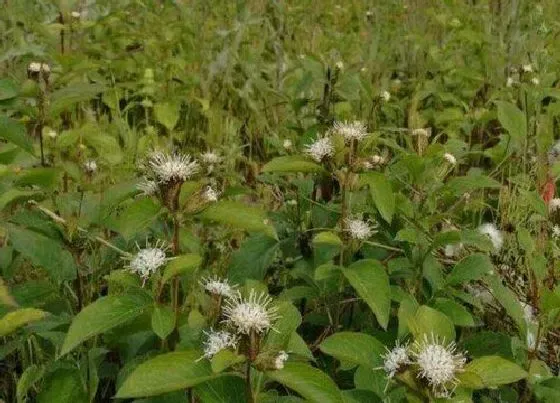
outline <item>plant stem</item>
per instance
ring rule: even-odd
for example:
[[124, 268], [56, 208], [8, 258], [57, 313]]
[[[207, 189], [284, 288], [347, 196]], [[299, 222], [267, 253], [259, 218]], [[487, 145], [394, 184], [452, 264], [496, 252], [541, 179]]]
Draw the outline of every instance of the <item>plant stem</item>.
[[254, 398], [252, 390], [251, 381], [251, 362], [249, 359], [246, 364], [246, 369], [245, 373], [246, 379], [246, 398], [248, 403], [254, 403]]

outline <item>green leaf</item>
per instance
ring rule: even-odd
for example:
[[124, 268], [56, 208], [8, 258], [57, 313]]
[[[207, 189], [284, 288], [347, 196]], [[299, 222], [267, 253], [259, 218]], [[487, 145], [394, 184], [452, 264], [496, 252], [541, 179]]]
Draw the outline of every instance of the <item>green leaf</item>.
[[25, 126], [21, 123], [4, 115], [0, 115], [0, 137], [13, 144], [19, 147], [28, 153], [33, 154], [33, 145], [26, 132]]
[[493, 270], [493, 266], [488, 256], [483, 254], [474, 254], [466, 257], [456, 264], [452, 271], [447, 278], [447, 283], [451, 285], [459, 285], [474, 280], [478, 280], [489, 273]]
[[356, 389], [352, 389], [350, 390], [346, 390], [342, 391], [344, 403], [380, 403], [384, 401], [378, 397], [374, 392], [370, 390]]
[[239, 202], [224, 200], [211, 205], [201, 213], [201, 217], [206, 220], [213, 221], [236, 228], [248, 231], [261, 232], [277, 240], [277, 235], [273, 225], [267, 217], [266, 211], [262, 208], [249, 206]]
[[423, 305], [418, 308], [414, 317], [408, 324], [409, 327], [414, 335], [415, 339], [420, 340], [425, 335], [430, 336], [433, 334], [445, 338], [446, 342], [454, 341], [456, 336], [453, 322], [443, 313], [430, 307]]
[[263, 280], [266, 274], [267, 269], [272, 265], [279, 247], [278, 241], [264, 234], [255, 234], [245, 239], [238, 250], [233, 252], [230, 266], [227, 273], [230, 281], [241, 284], [248, 279]]
[[166, 266], [162, 278], [162, 282], [165, 283], [175, 276], [181, 276], [189, 273], [200, 266], [202, 259], [198, 254], [191, 253], [178, 256], [169, 261]]
[[51, 116], [55, 117], [68, 108], [79, 102], [87, 101], [97, 96], [101, 93], [106, 90], [106, 87], [101, 84], [93, 83], [74, 83], [55, 91], [51, 95], [51, 103], [49, 107], [49, 112]]
[[175, 316], [174, 312], [170, 307], [166, 306], [156, 306], [152, 313], [152, 328], [154, 332], [159, 338], [163, 340], [172, 332], [175, 327]]
[[110, 228], [121, 234], [126, 240], [130, 240], [135, 235], [148, 228], [157, 217], [160, 212], [161, 208], [155, 201], [150, 198], [145, 198], [136, 200], [129, 204], [121, 214], [116, 217], [112, 217], [108, 218], [106, 225]]
[[179, 110], [178, 106], [170, 103], [159, 103], [154, 106], [154, 110], [155, 116], [159, 123], [166, 127], [167, 130], [171, 131], [176, 125], [178, 121], [179, 117]]
[[343, 273], [360, 297], [365, 301], [375, 314], [380, 325], [385, 329], [387, 328], [390, 310], [390, 290], [389, 279], [384, 267], [379, 261], [371, 259], [364, 259], [356, 262], [346, 268], [341, 269]]
[[114, 165], [120, 163], [123, 157], [120, 146], [116, 138], [109, 135], [103, 134], [96, 132], [95, 135], [89, 135], [85, 137], [85, 143], [94, 149], [102, 160], [107, 161], [109, 164]]
[[495, 101], [498, 108], [498, 119], [503, 127], [507, 130], [511, 137], [512, 142], [515, 147], [518, 148], [522, 147], [527, 138], [527, 122], [525, 113], [512, 103], [503, 101]]
[[40, 379], [41, 379], [44, 373], [44, 367], [40, 367], [34, 364], [25, 369], [18, 381], [16, 389], [17, 403], [25, 402], [28, 390]]
[[386, 176], [380, 173], [374, 172], [363, 174], [360, 175], [360, 185], [368, 185], [371, 196], [377, 209], [385, 221], [389, 223], [391, 222], [395, 209], [395, 196], [393, 192], [392, 187]]
[[94, 336], [105, 332], [124, 323], [132, 320], [141, 315], [153, 302], [151, 298], [144, 292], [125, 295], [116, 295], [100, 298], [91, 304], [82, 309], [74, 318], [67, 333], [60, 355], [65, 355], [81, 343]]
[[118, 390], [115, 398], [135, 398], [149, 396], [154, 396], [165, 393], [192, 387], [198, 384], [214, 378], [210, 364], [207, 360], [199, 360], [201, 353], [196, 351], [182, 351], [163, 354], [150, 359], [140, 364], [126, 379]]
[[383, 362], [381, 355], [385, 353], [385, 346], [372, 336], [364, 333], [344, 332], [332, 334], [321, 343], [319, 347], [321, 351], [334, 357], [341, 361], [348, 362], [366, 367], [373, 368], [380, 366]]
[[516, 364], [498, 356], [485, 356], [474, 360], [465, 366], [465, 371], [476, 373], [481, 379], [486, 387], [493, 388], [498, 386], [515, 382], [528, 376], [527, 372]]
[[439, 311], [444, 313], [452, 320], [454, 324], [458, 326], [469, 327], [475, 326], [475, 322], [473, 317], [469, 311], [462, 305], [450, 299], [446, 298], [436, 298], [434, 302], [433, 307]]
[[269, 372], [266, 373], [269, 378], [295, 391], [309, 401], [325, 403], [344, 403], [340, 390], [337, 387], [333, 380], [320, 370], [302, 363], [288, 362], [283, 369]]
[[11, 80], [6, 78], [4, 79], [0, 79], [0, 101], [2, 101], [16, 97], [18, 93], [18, 90], [16, 84]]
[[276, 172], [285, 173], [295, 172], [310, 173], [319, 173], [324, 171], [324, 169], [321, 165], [317, 164], [302, 156], [295, 155], [291, 156], [283, 156], [275, 158], [263, 166], [262, 171], [270, 173]]
[[19, 186], [25, 186], [36, 185], [46, 189], [52, 189], [57, 185], [62, 173], [61, 169], [55, 168], [46, 168], [43, 167], [39, 168], [34, 168], [27, 171], [16, 179], [15, 184]]
[[458, 176], [453, 178], [448, 182], [446, 186], [457, 196], [461, 196], [468, 192], [472, 192], [476, 190], [487, 188], [492, 188], [497, 189], [501, 187], [501, 184], [497, 181], [485, 175], [478, 173], [475, 173], [464, 176]]
[[199, 397], [201, 402], [208, 403], [247, 403], [246, 394], [245, 383], [242, 378], [235, 376], [223, 376], [199, 384], [194, 387], [195, 394]]
[[489, 275], [484, 278], [484, 281], [488, 286], [492, 294], [513, 320], [519, 328], [520, 334], [525, 334], [526, 323], [523, 309], [519, 302], [517, 297], [513, 291], [503, 285], [500, 278], [494, 275]]
[[15, 188], [11, 188], [1, 194], [0, 199], [0, 210], [4, 210], [8, 205], [17, 200], [30, 199], [37, 196], [38, 192], [31, 190], [20, 190]]
[[77, 403], [87, 402], [88, 399], [83, 386], [79, 369], [69, 368], [59, 368], [47, 376], [41, 388], [41, 391], [37, 397], [37, 403]]
[[334, 247], [339, 247], [342, 245], [342, 241], [338, 235], [333, 232], [327, 231], [326, 231], [318, 233], [312, 240], [313, 245], [318, 245], [323, 244], [328, 245]]
[[51, 278], [57, 281], [72, 280], [76, 278], [77, 271], [74, 260], [70, 252], [66, 249], [58, 242], [39, 233], [12, 225], [9, 228], [10, 239], [14, 248], [26, 258], [30, 260], [33, 265], [43, 267], [49, 274]]
[[225, 349], [220, 351], [212, 357], [211, 362], [212, 371], [217, 374], [225, 370], [233, 365], [238, 364], [244, 362], [247, 358], [243, 355], [239, 354], [227, 349]]
[[277, 350], [285, 350], [289, 342], [291, 336], [301, 324], [302, 320], [300, 312], [289, 302], [282, 302], [277, 305], [279, 319], [274, 324], [274, 328], [276, 331], [269, 332], [265, 342], [265, 346]]
[[13, 297], [11, 296], [7, 286], [5, 284], [2, 278], [0, 276], [0, 304], [12, 306], [17, 306], [17, 304]]
[[0, 337], [4, 337], [13, 332], [19, 328], [28, 324], [32, 322], [38, 321], [42, 319], [46, 316], [46, 312], [38, 309], [32, 308], [22, 308], [8, 313], [1, 318], [0, 319]]

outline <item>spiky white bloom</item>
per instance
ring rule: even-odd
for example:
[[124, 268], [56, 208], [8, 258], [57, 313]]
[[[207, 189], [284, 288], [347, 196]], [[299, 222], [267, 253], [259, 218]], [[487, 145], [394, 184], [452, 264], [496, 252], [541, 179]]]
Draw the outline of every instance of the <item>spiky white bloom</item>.
[[43, 73], [50, 73], [51, 69], [50, 71], [50, 65], [46, 63], [42, 63], [41, 65], [41, 69]]
[[81, 13], [77, 11], [72, 11], [71, 14], [72, 17], [78, 19], [81, 17]]
[[145, 280], [154, 273], [166, 263], [168, 259], [167, 259], [163, 242], [157, 241], [154, 247], [148, 246], [145, 248], [138, 248], [139, 250], [131, 260], [128, 266], [132, 272], [138, 274], [141, 278]]
[[279, 352], [275, 359], [274, 364], [274, 368], [277, 370], [283, 369], [284, 367], [285, 362], [288, 360], [289, 356], [285, 351], [279, 351]]
[[441, 342], [433, 333], [429, 339], [425, 333], [422, 341], [415, 341], [411, 353], [414, 362], [418, 365], [419, 369], [418, 377], [425, 379], [430, 385], [435, 396], [440, 397], [448, 397], [459, 383], [456, 374], [462, 370], [466, 360], [462, 352], [457, 352], [457, 348], [454, 342], [446, 344], [444, 338]]
[[534, 77], [531, 79], [531, 83], [536, 86], [538, 86], [540, 83], [540, 79], [538, 77]]
[[316, 162], [321, 162], [324, 158], [331, 157], [334, 153], [334, 147], [330, 138], [326, 137], [321, 138], [317, 138], [312, 144], [306, 146], [305, 153], [309, 154]]
[[560, 226], [558, 225], [554, 225], [552, 229], [552, 235], [553, 239], [560, 239]]
[[204, 192], [203, 193], [203, 198], [208, 202], [214, 202], [218, 200], [218, 196], [219, 196], [218, 192], [211, 187], [212, 186], [207, 186]]
[[456, 165], [457, 161], [455, 156], [453, 154], [449, 153], [445, 153], [444, 156], [443, 156], [446, 161], [452, 165]]
[[351, 238], [359, 240], [365, 240], [369, 238], [372, 234], [373, 230], [369, 223], [365, 221], [358, 219], [348, 219], [345, 221], [346, 229], [349, 233]]
[[479, 228], [479, 232], [489, 237], [496, 252], [500, 250], [503, 245], [503, 236], [500, 230], [496, 226], [495, 224], [491, 223], [484, 223]]
[[560, 209], [560, 198], [554, 198], [549, 201], [549, 212], [553, 213]]
[[215, 355], [221, 351], [228, 348], [235, 349], [237, 348], [238, 341], [238, 337], [235, 335], [226, 331], [215, 331], [211, 328], [209, 332], [204, 331], [204, 333], [207, 337], [203, 344], [203, 355], [201, 358], [211, 359]]
[[32, 72], [37, 73], [41, 71], [41, 66], [43, 65], [39, 62], [30, 62], [28, 66], [28, 70]]
[[140, 191], [144, 195], [149, 196], [154, 195], [158, 192], [159, 188], [158, 184], [154, 181], [147, 178], [142, 178], [144, 179], [140, 182], [136, 184], [136, 189]]
[[335, 67], [340, 70], [343, 70], [344, 68], [344, 63], [342, 61], [338, 61], [337, 63], [336, 61]]
[[278, 319], [277, 308], [272, 305], [272, 298], [264, 292], [258, 293], [252, 288], [248, 298], [243, 298], [239, 292], [235, 293], [232, 297], [226, 300], [223, 311], [225, 317], [224, 322], [233, 328], [237, 333], [249, 335], [251, 332], [262, 333], [267, 331], [272, 327], [274, 322]]
[[512, 87], [514, 85], [515, 81], [513, 77], [508, 77], [506, 81], [506, 86], [508, 87]]
[[210, 277], [204, 278], [200, 281], [200, 285], [207, 291], [215, 295], [219, 295], [225, 297], [230, 297], [234, 296], [235, 292], [235, 286], [230, 285], [227, 279], [220, 280], [217, 276]]
[[96, 172], [98, 168], [97, 164], [95, 160], [87, 160], [83, 165], [84, 171], [89, 174], [92, 174]]
[[403, 366], [410, 364], [408, 346], [404, 345], [400, 345], [398, 340], [394, 348], [390, 350], [386, 347], [387, 353], [381, 356], [384, 360], [384, 364], [383, 368], [385, 371], [387, 378], [393, 378], [395, 375], [401, 368]]
[[428, 129], [422, 128], [416, 128], [418, 129], [413, 129], [411, 133], [414, 136], [419, 136], [426, 137], [426, 138], [430, 137], [430, 132]]
[[391, 95], [389, 91], [385, 90], [381, 92], [380, 96], [383, 101], [387, 102], [391, 99]]
[[220, 163], [221, 161], [221, 157], [216, 153], [211, 151], [203, 153], [200, 157], [203, 163], [209, 165], [215, 165]]
[[533, 68], [531, 64], [524, 64], [522, 67], [522, 71], [526, 73], [530, 73], [533, 72]]
[[54, 139], [57, 137], [57, 133], [56, 131], [52, 129], [48, 129], [46, 133], [46, 134], [49, 138]]
[[293, 144], [291, 140], [289, 139], [285, 139], [283, 142], [283, 147], [288, 150], [292, 148]]
[[343, 122], [335, 122], [333, 126], [333, 132], [343, 136], [346, 142], [350, 142], [354, 140], [360, 141], [367, 137], [368, 135], [366, 126], [360, 121], [355, 121], [351, 122], [345, 121]]
[[161, 152], [154, 152], [149, 159], [149, 165], [158, 181], [162, 183], [167, 183], [172, 181], [183, 182], [198, 172], [200, 165], [188, 155], [178, 153], [170, 154], [165, 154]]

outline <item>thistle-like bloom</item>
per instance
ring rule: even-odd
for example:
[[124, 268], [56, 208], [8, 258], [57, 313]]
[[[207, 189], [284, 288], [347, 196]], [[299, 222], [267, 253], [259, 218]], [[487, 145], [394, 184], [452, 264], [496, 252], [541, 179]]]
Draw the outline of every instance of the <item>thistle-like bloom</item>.
[[526, 64], [522, 66], [522, 71], [526, 73], [530, 73], [533, 72], [533, 68], [531, 64]]
[[383, 101], [388, 102], [391, 98], [391, 94], [387, 91], [385, 90], [381, 92], [380, 97]]
[[503, 237], [501, 231], [497, 229], [496, 225], [492, 223], [485, 223], [479, 227], [479, 232], [489, 237], [491, 241], [496, 252], [500, 250], [503, 245]]
[[397, 342], [394, 348], [390, 350], [386, 348], [387, 353], [381, 356], [384, 360], [384, 364], [383, 368], [386, 372], [387, 378], [393, 378], [398, 371], [402, 369], [403, 366], [410, 364], [408, 348], [406, 345], [401, 345]]
[[334, 147], [330, 138], [326, 137], [321, 138], [317, 138], [316, 141], [311, 144], [306, 146], [305, 153], [309, 154], [316, 162], [320, 162], [327, 157], [331, 157], [334, 153]]
[[215, 295], [219, 295], [225, 297], [231, 297], [235, 295], [235, 286], [230, 285], [227, 279], [220, 280], [217, 276], [210, 277], [204, 278], [200, 281], [201, 286], [207, 291]]
[[211, 151], [203, 153], [200, 157], [202, 162], [207, 165], [215, 165], [220, 163], [221, 161], [221, 157], [216, 153], [212, 151]]
[[456, 165], [457, 161], [455, 156], [453, 154], [449, 153], [445, 153], [443, 157], [448, 163], [452, 165]]
[[361, 140], [368, 136], [367, 129], [365, 125], [362, 122], [358, 121], [349, 122], [345, 121], [346, 122], [335, 122], [333, 126], [333, 131], [343, 136], [346, 142], [350, 142], [354, 140], [360, 141]]
[[237, 348], [238, 341], [238, 337], [226, 331], [215, 331], [211, 329], [209, 332], [203, 331], [207, 338], [203, 344], [203, 355], [201, 358], [211, 359], [215, 355], [221, 351], [228, 348], [235, 349]]
[[552, 229], [552, 238], [556, 240], [560, 239], [560, 227], [559, 225], [555, 225]]
[[89, 174], [93, 174], [97, 171], [98, 167], [96, 161], [94, 160], [88, 160], [83, 164], [83, 168], [85, 172]]
[[425, 379], [432, 388], [433, 393], [437, 397], [448, 397], [453, 391], [459, 383], [456, 374], [462, 370], [466, 360], [462, 352], [458, 352], [454, 342], [445, 345], [445, 338], [440, 342], [437, 337], [432, 334], [430, 340], [426, 334], [420, 342], [416, 341], [413, 346], [411, 353], [413, 360], [419, 367], [418, 377]]
[[157, 241], [154, 247], [148, 246], [145, 248], [141, 248], [137, 246], [139, 250], [131, 260], [128, 267], [129, 267], [131, 271], [137, 274], [145, 281], [148, 277], [154, 273], [166, 263], [168, 259], [167, 259], [165, 251], [166, 249], [163, 242]]
[[265, 293], [257, 294], [253, 288], [247, 298], [243, 298], [240, 293], [235, 293], [235, 295], [226, 300], [223, 310], [225, 318], [224, 322], [234, 328], [237, 333], [250, 335], [251, 331], [260, 334], [265, 332], [272, 328], [273, 323], [278, 319], [277, 308], [272, 305], [272, 298]]
[[198, 172], [199, 166], [197, 162], [192, 159], [190, 155], [181, 154], [177, 153], [173, 154], [165, 154], [161, 152], [155, 152], [150, 156], [148, 164], [155, 176], [158, 182], [162, 183], [175, 182], [183, 182]]
[[212, 186], [207, 186], [202, 195], [205, 200], [209, 202], [214, 202], [218, 200], [218, 192], [211, 187]]
[[288, 150], [292, 148], [293, 144], [291, 140], [290, 139], [286, 139], [283, 141], [283, 145], [284, 149]]
[[554, 198], [549, 201], [549, 205], [548, 205], [550, 214], [551, 213], [553, 213], [559, 210], [560, 210], [560, 198]]
[[348, 219], [345, 221], [346, 229], [349, 233], [351, 238], [359, 240], [365, 240], [369, 238], [372, 234], [373, 230], [369, 223], [365, 221], [358, 219]]
[[158, 183], [154, 181], [147, 178], [143, 178], [143, 180], [137, 184], [136, 185], [136, 189], [140, 191], [142, 195], [151, 196], [157, 194], [157, 193], [159, 189]]
[[283, 369], [284, 367], [285, 362], [288, 360], [289, 356], [285, 351], [279, 351], [279, 352], [275, 359], [274, 364], [274, 368], [277, 370]]
[[531, 79], [531, 83], [536, 86], [538, 86], [540, 83], [540, 79], [538, 77], [534, 77]]

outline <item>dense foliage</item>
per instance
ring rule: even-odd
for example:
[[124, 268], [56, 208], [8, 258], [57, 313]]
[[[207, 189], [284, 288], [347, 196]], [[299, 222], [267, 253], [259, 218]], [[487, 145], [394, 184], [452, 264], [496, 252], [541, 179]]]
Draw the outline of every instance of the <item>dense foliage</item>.
[[5, 0], [0, 16], [0, 348], [0, 401], [11, 402], [319, 402], [323, 403], [455, 401], [560, 402], [560, 264], [560, 200], [555, 196], [560, 164], [559, 8], [554, 0], [448, 0], [334, 1]]

